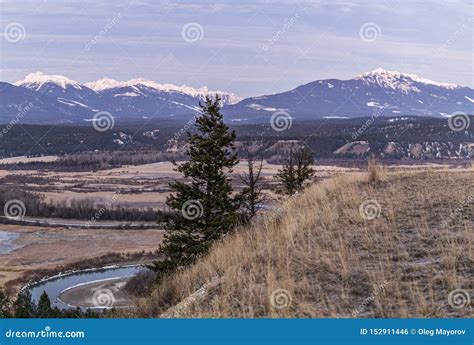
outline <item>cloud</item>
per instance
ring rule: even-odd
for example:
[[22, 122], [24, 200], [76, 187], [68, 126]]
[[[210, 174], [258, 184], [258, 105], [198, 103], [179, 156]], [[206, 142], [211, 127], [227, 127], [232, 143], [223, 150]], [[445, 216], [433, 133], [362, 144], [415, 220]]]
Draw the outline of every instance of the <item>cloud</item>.
[[[8, 81], [20, 80], [27, 73], [39, 70], [67, 76], [82, 82], [98, 79], [105, 75], [118, 79], [144, 77], [162, 82], [185, 83], [197, 86], [205, 85], [217, 89], [225, 87], [244, 96], [281, 91], [321, 78], [350, 78], [361, 72], [379, 67], [419, 74], [430, 79], [472, 86], [472, 26], [460, 30], [474, 8], [469, 1], [442, 1], [420, 2], [404, 0], [384, 1], [249, 1], [237, 3], [226, 1], [161, 1], [135, 0], [106, 2], [88, 1], [10, 1], [2, 1], [1, 29], [12, 20], [22, 23], [26, 30], [26, 39], [12, 45], [2, 38], [2, 79]], [[359, 28], [366, 22], [377, 22], [381, 29], [381, 37], [375, 42], [368, 44], [359, 38]], [[181, 28], [188, 22], [197, 22], [203, 27], [203, 40], [193, 43], [182, 40]], [[103, 29], [119, 12], [122, 16], [111, 29]], [[105, 30], [89, 49], [85, 50], [86, 45]], [[288, 20], [297, 14], [297, 19], [288, 26]], [[270, 41], [268, 49], [261, 48]]]

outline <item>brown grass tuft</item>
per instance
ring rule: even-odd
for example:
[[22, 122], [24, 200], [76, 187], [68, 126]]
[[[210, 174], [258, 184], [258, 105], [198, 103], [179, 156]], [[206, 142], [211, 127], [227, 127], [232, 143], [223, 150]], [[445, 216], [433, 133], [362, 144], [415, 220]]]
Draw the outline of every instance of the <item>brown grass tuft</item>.
[[370, 158], [368, 161], [368, 165], [367, 169], [368, 173], [368, 182], [371, 183], [379, 183], [381, 179], [381, 168], [379, 164], [375, 158]]

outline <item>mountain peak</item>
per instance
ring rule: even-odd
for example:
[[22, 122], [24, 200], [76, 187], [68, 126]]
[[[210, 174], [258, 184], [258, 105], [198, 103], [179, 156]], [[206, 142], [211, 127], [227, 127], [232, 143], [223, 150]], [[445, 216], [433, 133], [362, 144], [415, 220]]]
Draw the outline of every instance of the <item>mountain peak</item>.
[[186, 85], [178, 86], [170, 83], [162, 84], [155, 82], [155, 81], [142, 78], [137, 78], [126, 81], [118, 81], [105, 77], [94, 82], [85, 83], [84, 85], [96, 91], [101, 91], [114, 88], [121, 87], [144, 86], [155, 90], [167, 92], [180, 92], [195, 97], [203, 97], [207, 95], [219, 94], [223, 99], [224, 103], [229, 104], [238, 103], [242, 98], [232, 93], [220, 91], [210, 91], [206, 86], [199, 88], [194, 88]]
[[[372, 71], [366, 73], [373, 74], [379, 74], [388, 73], [390, 72], [386, 70], [381, 67], [379, 67], [375, 69]], [[394, 71], [393, 73], [395, 73]], [[397, 71], [396, 73], [398, 73]]]
[[420, 77], [414, 74], [409, 74], [396, 71], [389, 71], [380, 67], [376, 69], [356, 76], [355, 79], [364, 80], [368, 84], [376, 84], [380, 86], [393, 88], [394, 89], [402, 89], [402, 91], [406, 91], [409, 89], [417, 91], [417, 87], [413, 85], [413, 82], [431, 85], [451, 89], [459, 88], [459, 86], [455, 84], [437, 82], [432, 80]]
[[57, 85], [64, 89], [68, 86], [71, 86], [77, 89], [81, 89], [81, 85], [79, 83], [64, 76], [58, 75], [48, 75], [41, 72], [29, 73], [25, 78], [14, 83], [14, 85], [18, 86], [22, 86], [30, 88], [34, 88], [36, 91], [40, 89], [42, 85], [48, 83], [52, 83]]
[[89, 88], [95, 91], [100, 91], [111, 88], [119, 87], [123, 86], [123, 82], [118, 81], [107, 77], [105, 77], [93, 82], [90, 82], [84, 84], [84, 85]]

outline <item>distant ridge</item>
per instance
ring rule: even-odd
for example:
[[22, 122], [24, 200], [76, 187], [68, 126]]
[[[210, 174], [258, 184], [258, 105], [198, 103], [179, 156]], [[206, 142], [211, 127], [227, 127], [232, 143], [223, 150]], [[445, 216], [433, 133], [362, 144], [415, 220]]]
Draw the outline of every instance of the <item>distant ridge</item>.
[[448, 116], [454, 112], [474, 113], [474, 90], [470, 88], [448, 83], [441, 83], [410, 74], [378, 68], [372, 71], [357, 75], [353, 79], [345, 80], [332, 79], [318, 80], [297, 87], [290, 91], [269, 95], [246, 98], [237, 104], [228, 107], [227, 111], [234, 119], [243, 118], [268, 117], [275, 111], [285, 111], [292, 117], [296, 119], [331, 118], [349, 118], [365, 116], [387, 116], [410, 115], [432, 116], [437, 117]]
[[[286, 92], [242, 99], [233, 93], [222, 91], [211, 91], [207, 87], [195, 88], [186, 85], [162, 84], [143, 78], [119, 81], [106, 77], [95, 81], [82, 84], [61, 75], [49, 75], [39, 72], [29, 74], [23, 79], [11, 84], [0, 81], [0, 117], [3, 123], [13, 120], [24, 123], [71, 123], [88, 121], [99, 111], [109, 112], [116, 120], [139, 121], [150, 119], [172, 119], [189, 120], [199, 108], [198, 104], [205, 96], [218, 94], [222, 97], [223, 111], [227, 120], [233, 122], [252, 123], [268, 121], [273, 113], [281, 110], [297, 121], [321, 118], [350, 118], [366, 116], [394, 116], [405, 115], [445, 117], [455, 112], [474, 113], [474, 90], [470, 88], [448, 83], [441, 83], [410, 74], [378, 68], [372, 71], [360, 74], [349, 80], [330, 79], [314, 81]], [[24, 109], [28, 104], [28, 112], [19, 117], [19, 109]]]

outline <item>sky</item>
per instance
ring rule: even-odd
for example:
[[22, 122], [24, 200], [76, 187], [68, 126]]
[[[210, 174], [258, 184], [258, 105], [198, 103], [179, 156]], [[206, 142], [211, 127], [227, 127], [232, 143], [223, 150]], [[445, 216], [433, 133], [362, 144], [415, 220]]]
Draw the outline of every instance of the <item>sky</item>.
[[350, 79], [359, 74], [381, 67], [385, 69], [415, 74], [432, 80], [474, 87], [473, 54], [474, 6], [471, 0], [450, 0], [294, 1], [285, 0], [277, 1], [163, 1], [141, 0], [91, 1], [43, 0], [29, 1], [15, 0], [0, 0], [0, 81], [14, 82], [33, 72], [64, 75], [81, 83], [92, 81], [105, 77], [121, 80], [144, 78], [159, 82], [233, 92], [244, 97], [282, 92], [318, 79]]

